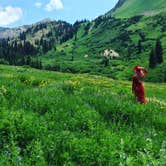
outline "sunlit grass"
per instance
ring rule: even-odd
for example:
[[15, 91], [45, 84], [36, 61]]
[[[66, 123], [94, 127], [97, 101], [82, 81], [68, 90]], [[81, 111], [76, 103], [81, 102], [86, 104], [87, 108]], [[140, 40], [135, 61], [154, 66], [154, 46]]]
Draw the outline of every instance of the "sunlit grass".
[[19, 67], [0, 66], [1, 75], [0, 90], [0, 138], [1, 136], [0, 145], [0, 165], [7, 165], [73, 165], [146, 165], [164, 165], [166, 160], [165, 142], [166, 136], [165, 132], [166, 126], [166, 107], [165, 103], [166, 99], [165, 84], [161, 84], [145, 83], [146, 93], [149, 102], [145, 105], [138, 104], [135, 100], [131, 92], [131, 82], [127, 81], [117, 81], [105, 77], [86, 74], [75, 74], [75, 75], [63, 73], [43, 71]]

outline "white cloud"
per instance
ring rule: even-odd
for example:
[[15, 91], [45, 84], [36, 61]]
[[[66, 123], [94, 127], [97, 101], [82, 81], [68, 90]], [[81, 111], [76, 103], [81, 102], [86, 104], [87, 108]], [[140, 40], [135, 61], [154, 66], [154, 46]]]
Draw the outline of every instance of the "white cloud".
[[61, 0], [50, 0], [50, 1], [45, 7], [46, 10], [48, 11], [59, 10], [63, 9], [63, 4]]
[[43, 4], [40, 2], [36, 2], [35, 5], [37, 8], [41, 8]]
[[20, 20], [23, 15], [23, 12], [21, 8], [17, 7], [8, 6], [4, 7], [0, 6], [0, 26], [5, 26], [15, 22], [19, 20]]

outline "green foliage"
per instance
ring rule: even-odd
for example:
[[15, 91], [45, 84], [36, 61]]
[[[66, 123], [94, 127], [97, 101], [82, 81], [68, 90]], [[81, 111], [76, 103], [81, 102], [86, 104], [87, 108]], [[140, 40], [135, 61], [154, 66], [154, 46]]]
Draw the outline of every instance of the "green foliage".
[[[0, 138], [0, 165], [23, 165], [27, 166], [34, 165], [38, 166], [55, 165], [143, 165], [165, 165], [166, 151], [165, 145], [166, 113], [165, 92], [166, 84], [158, 84], [146, 83], [145, 86], [148, 103], [146, 105], [142, 105], [136, 102], [131, 92], [131, 82], [123, 81], [117, 81], [107, 78], [99, 76], [94, 76], [86, 74], [82, 75], [74, 74], [76, 75], [61, 73], [35, 70], [28, 68], [0, 66], [1, 72], [0, 95]], [[164, 67], [159, 66], [160, 70]]]
[[162, 64], [163, 62], [163, 49], [161, 43], [162, 42], [158, 39], [157, 39], [155, 47], [155, 49], [153, 48], [150, 53], [149, 62], [149, 67], [152, 68], [156, 68], [154, 67], [158, 64]]
[[147, 80], [153, 82], [164, 82], [162, 83], [166, 82], [166, 66], [164, 62], [163, 64], [159, 65], [158, 65], [153, 69], [151, 69], [147, 76]]
[[121, 0], [124, 1], [123, 5], [119, 5], [121, 6], [117, 7], [115, 11], [113, 11], [113, 15], [116, 17], [121, 18], [132, 17], [132, 16], [145, 14], [146, 15], [152, 15], [158, 13], [156, 12], [164, 11], [166, 10], [165, 6], [166, 4], [165, 0], [160, 0], [156, 1], [146, 0], [146, 2], [143, 0]]
[[164, 63], [163, 62], [163, 50], [161, 42], [159, 39], [157, 39], [156, 44], [156, 60], [158, 64]]
[[149, 62], [149, 66], [150, 68], [154, 68], [156, 65], [156, 54], [153, 48], [150, 53]]
[[[67, 41], [61, 44], [57, 44], [56, 51], [52, 50], [47, 53], [41, 56], [43, 68], [57, 71], [75, 73], [88, 73], [106, 76], [116, 79], [122, 79], [129, 80], [131, 77], [131, 72], [133, 67], [137, 65], [141, 65], [148, 69], [149, 65], [149, 54], [152, 49], [156, 43], [156, 40], [159, 38], [162, 44], [162, 57], [164, 62], [165, 57], [166, 43], [164, 30], [166, 26], [165, 17], [165, 12], [159, 14], [151, 16], [136, 16], [124, 19], [118, 19], [106, 14], [106, 15], [101, 16], [91, 22], [76, 23], [77, 27], [77, 38], [74, 37]], [[106, 49], [112, 49], [119, 53], [119, 58], [109, 59], [104, 59], [101, 55]], [[159, 75], [156, 75], [156, 80], [160, 80]], [[153, 72], [150, 67], [149, 72]]]
[[6, 61], [6, 60], [2, 58], [1, 60], [0, 58], [0, 64], [9, 65], [8, 61]]
[[[62, 21], [50, 21], [42, 22], [31, 27], [25, 32], [23, 32], [17, 40], [2, 40], [0, 43], [0, 52], [1, 58], [4, 58], [6, 62], [1, 61], [4, 63], [9, 62], [9, 64], [20, 65], [28, 65], [35, 68], [72, 73], [87, 73], [100, 75], [122, 80], [131, 80], [131, 73], [133, 66], [140, 65], [144, 66], [146, 68], [150, 67], [149, 73], [154, 72], [151, 68], [153, 68], [153, 61], [149, 66], [149, 53], [155, 45], [155, 41], [157, 40], [155, 48], [157, 65], [163, 63], [165, 59], [166, 47], [165, 31], [166, 27], [166, 23], [165, 0], [158, 0], [157, 2], [150, 0], [146, 0], [146, 4], [143, 0], [120, 0], [118, 4], [119, 8], [99, 17], [92, 21], [77, 21], [72, 25]], [[111, 50], [109, 49], [115, 50], [119, 55], [119, 57], [111, 59], [103, 59], [102, 55], [105, 50]], [[165, 80], [165, 75], [162, 79], [157, 74], [155, 80]], [[157, 72], [158, 68], [154, 68], [155, 72]]]

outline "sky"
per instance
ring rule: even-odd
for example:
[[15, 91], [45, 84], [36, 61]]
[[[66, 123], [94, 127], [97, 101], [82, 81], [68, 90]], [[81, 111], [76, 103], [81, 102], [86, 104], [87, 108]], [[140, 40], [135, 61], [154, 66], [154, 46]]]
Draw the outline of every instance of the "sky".
[[118, 0], [0, 0], [0, 27], [16, 27], [24, 25], [35, 23], [44, 19], [48, 18], [56, 20], [62, 20], [66, 21], [70, 23], [73, 23], [78, 20], [88, 19], [89, 20], [95, 19], [96, 17], [105, 13], [112, 9], [114, 7]]

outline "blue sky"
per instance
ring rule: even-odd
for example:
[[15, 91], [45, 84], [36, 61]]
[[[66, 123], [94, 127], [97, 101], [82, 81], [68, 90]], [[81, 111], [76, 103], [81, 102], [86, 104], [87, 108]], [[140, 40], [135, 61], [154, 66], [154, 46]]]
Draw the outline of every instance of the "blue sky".
[[118, 0], [0, 0], [0, 26], [3, 27], [14, 27], [29, 24], [31, 24], [46, 18], [49, 18], [57, 20], [63, 20], [68, 22], [73, 23], [77, 20], [87, 19], [91, 20], [100, 15], [105, 13], [115, 6]]

